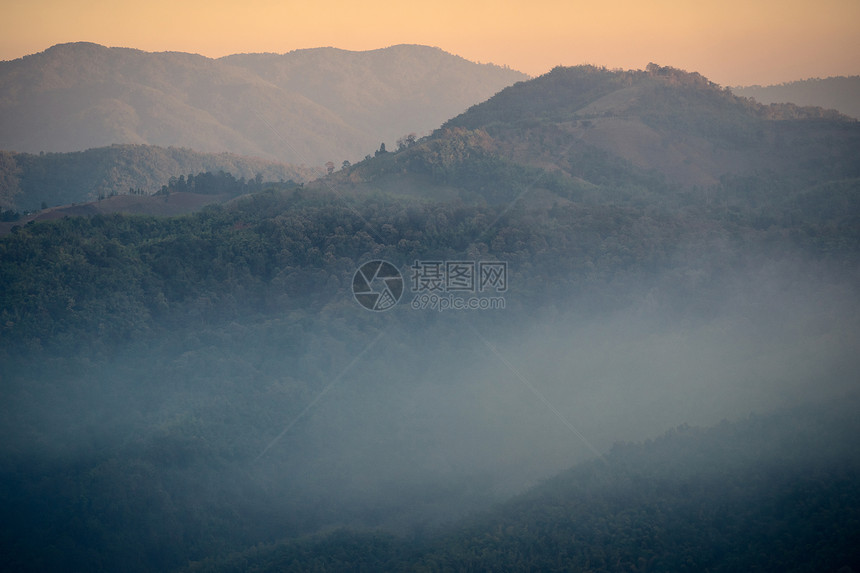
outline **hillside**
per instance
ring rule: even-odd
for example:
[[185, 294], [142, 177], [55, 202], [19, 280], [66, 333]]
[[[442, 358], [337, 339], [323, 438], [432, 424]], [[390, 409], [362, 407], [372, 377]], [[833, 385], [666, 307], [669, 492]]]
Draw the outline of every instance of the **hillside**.
[[848, 436], [860, 434], [856, 418], [850, 414], [848, 405], [858, 406], [855, 398], [844, 405], [812, 406], [705, 428], [682, 425], [652, 441], [616, 444], [604, 460], [578, 465], [509, 502], [454, 527], [448, 527], [409, 541], [378, 532], [339, 531], [258, 547], [220, 559], [208, 559], [188, 567], [185, 571], [208, 572], [307, 570], [352, 571], [359, 562], [364, 568], [394, 571], [434, 570], [671, 572], [686, 571], [851, 571], [860, 566], [860, 532], [856, 525], [860, 512], [860, 455]]
[[158, 191], [173, 178], [207, 171], [215, 173], [223, 171], [236, 177], [251, 180], [259, 174], [264, 181], [288, 181], [301, 182], [315, 177], [318, 173], [309, 168], [301, 168], [263, 159], [240, 156], [228, 153], [209, 154], [181, 148], [163, 148], [145, 145], [113, 145], [108, 147], [76, 152], [37, 154], [0, 152], [0, 208], [22, 211], [36, 211], [44, 206], [53, 207], [94, 201], [112, 196], [129, 194], [150, 195]]
[[624, 204], [644, 209], [657, 204], [674, 209], [696, 207], [728, 215], [755, 214], [759, 226], [805, 211], [804, 217], [837, 216], [856, 223], [860, 208], [860, 122], [828, 110], [784, 104], [763, 105], [734, 95], [697, 74], [651, 65], [647, 71], [612, 71], [591, 67], [559, 68], [534, 80], [517, 84], [445, 123], [439, 130], [397, 153], [386, 153], [338, 172], [324, 186], [338, 185], [344, 192], [382, 190], [419, 197], [449, 198], [505, 204], [522, 197], [519, 206], [565, 204], [570, 201]]
[[279, 191], [299, 188], [294, 181], [264, 182], [261, 175], [251, 179], [235, 178], [229, 173], [221, 171], [216, 173], [206, 172], [171, 178], [156, 194], [146, 194], [132, 190], [123, 194], [111, 194], [93, 201], [46, 208], [27, 214], [4, 212], [6, 220], [0, 221], [0, 236], [19, 231], [22, 226], [38, 222], [77, 217], [90, 217], [119, 214], [173, 217], [196, 212], [208, 206], [214, 206], [230, 202], [243, 195], [255, 193]]
[[[589, 181], [595, 177], [611, 177], [608, 171], [617, 170], [661, 176], [669, 185], [712, 187], [726, 178], [774, 174], [781, 178], [804, 177], [815, 157], [826, 158], [836, 178], [859, 176], [860, 139], [857, 122], [826, 110], [785, 105], [763, 106], [741, 99], [697, 74], [651, 64], [646, 71], [616, 72], [588, 67], [558, 68], [532, 82], [517, 84], [444, 124], [443, 128], [484, 129], [492, 138], [501, 154], [521, 163], [551, 167], [572, 177]], [[595, 173], [602, 164], [607, 173]]]
[[327, 48], [299, 50], [285, 54], [242, 54], [224, 57], [220, 61], [249, 70], [286, 91], [299, 94], [325, 107], [368, 136], [369, 147], [365, 147], [365, 154], [372, 152], [384, 141], [391, 149], [399, 138], [410, 133], [421, 134], [435, 130], [445, 120], [486, 99], [508, 85], [528, 78], [525, 74], [491, 65], [478, 65], [435, 48], [415, 45], [399, 45], [383, 49], [359, 52]]
[[437, 49], [418, 46], [401, 46], [359, 53], [327, 49], [298, 51], [282, 55], [240, 55], [216, 60], [185, 53], [154, 53], [82, 43], [56, 45], [46, 51], [12, 61], [0, 62], [0, 149], [32, 153], [77, 151], [119, 143], [188, 147], [203, 152], [228, 152], [311, 166], [360, 159], [386, 141], [390, 145], [405, 134], [433, 129], [448, 118], [526, 76], [500, 67], [472, 63]]
[[793, 103], [800, 106], [811, 106], [837, 110], [841, 113], [860, 120], [860, 76], [821, 78], [809, 79], [768, 86], [738, 86], [730, 88], [735, 95], [753, 98], [757, 101], [764, 104], [779, 103]]

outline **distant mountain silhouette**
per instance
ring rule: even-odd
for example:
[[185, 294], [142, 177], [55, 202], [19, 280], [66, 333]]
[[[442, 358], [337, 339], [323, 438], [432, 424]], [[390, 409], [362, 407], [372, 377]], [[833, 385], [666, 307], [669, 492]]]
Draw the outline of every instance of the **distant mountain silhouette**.
[[473, 63], [435, 48], [406, 45], [364, 52], [351, 52], [328, 48], [296, 51], [281, 55], [265, 54], [236, 55], [216, 60], [198, 55], [174, 52], [152, 53], [127, 48], [109, 48], [89, 43], [60, 44], [40, 53], [0, 63], [0, 149], [33, 153], [77, 151], [119, 143], [130, 143], [188, 147], [205, 152], [232, 152], [296, 164], [321, 165], [327, 161], [357, 160], [377, 149], [384, 140], [391, 146], [399, 136], [432, 130], [448, 119], [527, 75], [497, 66]]
[[852, 76], [846, 77], [840, 76], [821, 79], [810, 79], [768, 86], [740, 86], [731, 88], [733, 93], [740, 96], [751, 97], [763, 104], [778, 103], [792, 103], [802, 106], [814, 106], [837, 110], [846, 115], [860, 119], [860, 76]]

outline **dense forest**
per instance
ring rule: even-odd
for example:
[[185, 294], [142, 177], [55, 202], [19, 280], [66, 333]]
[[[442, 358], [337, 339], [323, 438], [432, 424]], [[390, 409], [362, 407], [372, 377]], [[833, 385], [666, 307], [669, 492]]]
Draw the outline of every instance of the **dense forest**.
[[[858, 569], [857, 345], [860, 341], [860, 220], [857, 122], [816, 112], [778, 113], [727, 93], [698, 76], [655, 67], [637, 74], [566, 68], [509, 89], [424, 139], [411, 140], [301, 185], [224, 173], [173, 173], [160, 193], [240, 191], [231, 201], [179, 217], [111, 214], [18, 224], [0, 242], [0, 501], [3, 569], [39, 571], [381, 570], [808, 571]], [[411, 305], [419, 262], [506, 263], [503, 309], [440, 312]], [[354, 297], [357, 269], [372, 260], [387, 260], [403, 274], [404, 296], [390, 311], [369, 312]], [[620, 118], [673, 149], [691, 141], [685, 171], [611, 143]], [[671, 115], [662, 100], [667, 94], [690, 109]]]

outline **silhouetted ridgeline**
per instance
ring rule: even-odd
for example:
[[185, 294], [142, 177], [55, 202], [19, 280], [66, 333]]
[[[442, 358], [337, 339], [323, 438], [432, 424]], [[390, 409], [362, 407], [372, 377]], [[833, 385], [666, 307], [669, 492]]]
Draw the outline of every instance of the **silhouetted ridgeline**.
[[356, 161], [384, 141], [391, 145], [404, 134], [430, 131], [452, 116], [527, 76], [513, 70], [470, 62], [434, 47], [403, 45], [362, 52], [324, 48], [294, 51], [284, 54], [240, 54], [217, 59], [179, 52], [153, 53], [81, 42], [53, 46], [46, 51], [11, 61], [0, 62], [0, 117], [4, 117], [0, 148], [32, 153], [77, 151], [119, 143], [187, 147], [204, 152], [229, 152], [299, 165], [319, 166], [327, 162]]

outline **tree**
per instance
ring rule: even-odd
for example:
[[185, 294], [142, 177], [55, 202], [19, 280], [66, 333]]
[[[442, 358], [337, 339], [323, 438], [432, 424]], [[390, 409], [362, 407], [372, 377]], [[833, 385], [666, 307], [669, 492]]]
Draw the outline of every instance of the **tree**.
[[416, 141], [416, 133], [410, 133], [405, 135], [397, 140], [398, 151], [401, 151], [414, 145]]
[[333, 162], [329, 161], [325, 163], [325, 166], [328, 174], [331, 174], [333, 171], [335, 166]]

